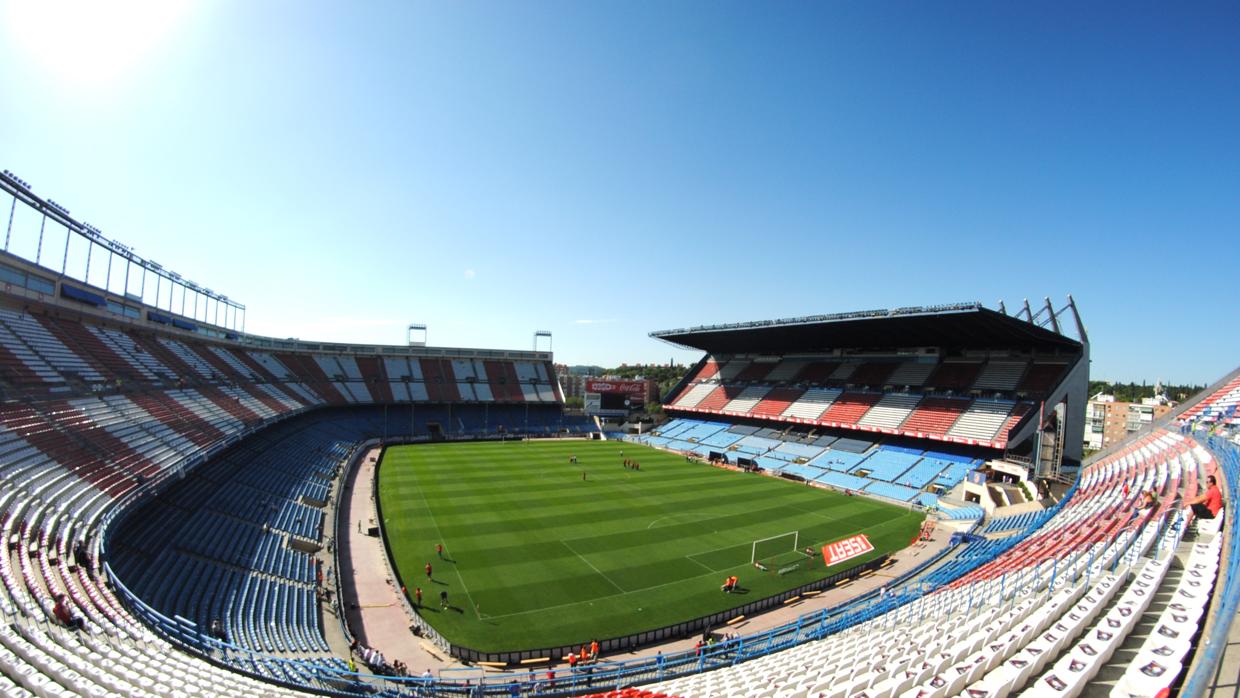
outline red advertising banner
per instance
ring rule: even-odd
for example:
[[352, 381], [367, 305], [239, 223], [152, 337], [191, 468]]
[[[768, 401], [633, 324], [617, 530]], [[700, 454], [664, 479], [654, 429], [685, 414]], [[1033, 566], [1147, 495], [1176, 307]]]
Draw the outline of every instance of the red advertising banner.
[[864, 534], [859, 534], [854, 536], [823, 546], [822, 551], [825, 563], [828, 567], [859, 556], [875, 549]]
[[591, 393], [608, 394], [615, 394], [644, 395], [646, 388], [646, 383], [641, 381], [598, 380], [590, 380], [585, 382], [585, 392]]

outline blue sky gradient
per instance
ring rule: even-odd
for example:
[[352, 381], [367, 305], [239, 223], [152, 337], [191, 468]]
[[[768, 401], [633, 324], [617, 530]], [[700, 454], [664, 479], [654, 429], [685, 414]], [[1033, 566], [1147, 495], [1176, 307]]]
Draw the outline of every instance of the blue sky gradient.
[[989, 306], [1073, 294], [1091, 331], [1095, 378], [1204, 383], [1237, 365], [1240, 336], [1235, 309], [1240, 243], [1240, 4], [861, 3], [535, 3], [119, 2], [102, 11], [80, 2], [0, 3], [0, 165], [147, 257], [247, 304], [248, 331], [333, 341], [401, 343], [408, 322], [426, 322], [432, 345], [528, 348], [534, 329], [552, 330], [557, 361], [603, 364], [697, 359], [646, 337], [651, 329], [977, 299]]

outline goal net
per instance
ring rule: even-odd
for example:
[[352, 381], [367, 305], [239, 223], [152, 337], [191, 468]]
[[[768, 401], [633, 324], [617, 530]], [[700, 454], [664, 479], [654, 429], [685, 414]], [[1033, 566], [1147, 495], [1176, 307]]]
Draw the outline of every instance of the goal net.
[[799, 536], [799, 531], [793, 531], [782, 534], [755, 540], [752, 544], [750, 565], [766, 558], [783, 555], [792, 551], [798, 550]]

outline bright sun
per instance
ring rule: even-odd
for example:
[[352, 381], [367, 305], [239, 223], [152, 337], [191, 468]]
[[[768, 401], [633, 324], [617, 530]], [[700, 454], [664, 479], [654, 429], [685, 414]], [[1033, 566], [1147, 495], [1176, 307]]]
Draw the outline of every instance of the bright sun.
[[134, 66], [153, 55], [160, 46], [170, 38], [192, 9], [192, 0], [5, 0], [4, 4], [4, 30], [12, 44], [19, 47], [22, 58], [31, 62], [25, 66], [67, 86], [82, 88], [108, 87], [126, 76]]

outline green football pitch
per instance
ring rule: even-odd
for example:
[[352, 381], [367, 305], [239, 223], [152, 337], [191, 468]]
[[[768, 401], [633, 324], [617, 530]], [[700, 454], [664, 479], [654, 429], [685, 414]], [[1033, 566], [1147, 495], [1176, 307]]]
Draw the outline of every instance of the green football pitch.
[[[720, 469], [632, 443], [546, 440], [414, 445], [389, 448], [382, 457], [378, 486], [384, 529], [396, 565], [411, 597], [416, 586], [423, 590], [423, 616], [452, 643], [487, 652], [553, 647], [630, 634], [729, 609], [831, 575], [844, 567], [827, 569], [820, 554], [810, 559], [793, 549], [791, 535], [759, 544], [759, 559], [770, 567], [765, 573], [750, 564], [754, 540], [798, 531], [800, 548], [813, 548], [863, 531], [876, 550], [845, 564], [858, 564], [907, 545], [918, 530], [924, 515], [862, 497], [849, 497], [785, 480]], [[724, 594], [719, 588], [727, 575], [739, 576], [738, 593]], [[638, 460], [640, 471], [623, 468], [623, 457]], [[440, 591], [448, 592], [448, 609], [440, 610]], [[433, 565], [432, 580], [425, 575], [425, 564]], [[795, 570], [779, 575], [779, 569], [799, 564]], [[435, 551], [439, 542], [444, 546], [442, 560]]]

